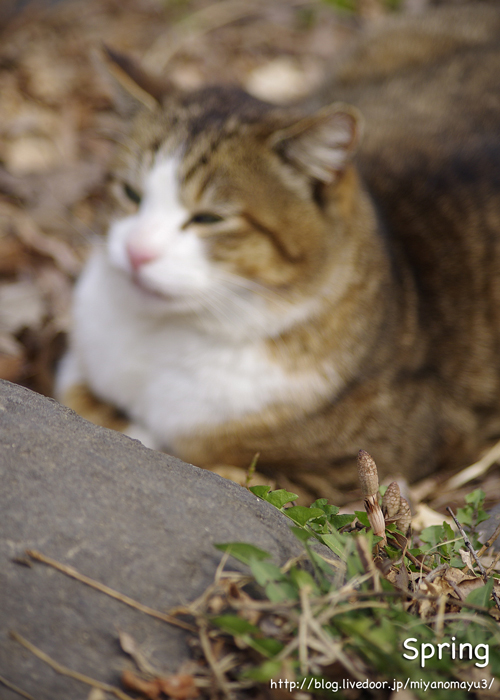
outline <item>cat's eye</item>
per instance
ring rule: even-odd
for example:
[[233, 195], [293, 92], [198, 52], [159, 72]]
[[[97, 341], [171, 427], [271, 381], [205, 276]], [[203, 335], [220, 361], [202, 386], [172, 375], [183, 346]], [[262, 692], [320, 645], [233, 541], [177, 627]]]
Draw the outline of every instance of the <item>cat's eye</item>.
[[123, 189], [125, 194], [129, 200], [138, 205], [141, 203], [142, 198], [140, 193], [138, 192], [127, 183], [123, 183]]
[[194, 215], [190, 220], [189, 224], [190, 223], [205, 225], [210, 225], [220, 222], [224, 219], [219, 215], [206, 212], [202, 212]]

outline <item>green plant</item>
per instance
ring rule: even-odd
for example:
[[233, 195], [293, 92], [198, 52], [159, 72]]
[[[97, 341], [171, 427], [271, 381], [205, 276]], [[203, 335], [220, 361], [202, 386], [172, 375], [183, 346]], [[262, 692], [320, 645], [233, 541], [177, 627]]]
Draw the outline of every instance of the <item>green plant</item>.
[[[469, 571], [460, 552], [464, 540], [446, 523], [423, 530], [418, 546], [411, 550], [408, 539], [392, 525], [388, 525], [387, 544], [372, 534], [366, 513], [344, 514], [321, 498], [308, 507], [290, 505], [298, 496], [285, 490], [272, 491], [265, 485], [250, 488], [255, 495], [273, 505], [290, 519], [292, 532], [305, 545], [306, 559], [281, 568], [271, 562], [268, 553], [245, 543], [227, 543], [216, 546], [250, 567], [252, 586], [242, 588], [241, 596], [227, 597], [222, 614], [212, 615], [210, 621], [227, 642], [241, 651], [236, 676], [242, 685], [287, 679], [294, 689], [324, 694], [350, 689], [401, 689], [404, 683], [418, 697], [443, 698], [466, 698], [475, 690], [491, 688], [495, 677], [500, 677], [500, 630], [491, 615], [493, 578], [485, 585], [481, 578]], [[459, 512], [473, 536], [478, 523], [485, 519], [483, 492], [472, 492]], [[315, 540], [330, 549], [331, 557], [314, 544]], [[464, 583], [464, 595], [460, 595], [460, 583]], [[470, 680], [472, 667], [476, 685]]]

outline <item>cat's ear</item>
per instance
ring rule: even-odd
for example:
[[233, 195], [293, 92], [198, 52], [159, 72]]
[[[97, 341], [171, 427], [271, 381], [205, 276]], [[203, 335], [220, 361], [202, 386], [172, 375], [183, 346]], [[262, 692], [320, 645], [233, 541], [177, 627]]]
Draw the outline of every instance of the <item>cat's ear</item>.
[[161, 103], [164, 96], [168, 91], [170, 86], [167, 82], [150, 75], [143, 69], [129, 56], [120, 53], [108, 47], [103, 45], [98, 57], [100, 63], [105, 69], [106, 75], [111, 82], [113, 94], [118, 111], [127, 117], [133, 116], [142, 106], [154, 111]]
[[311, 177], [326, 183], [333, 183], [346, 167], [360, 140], [362, 128], [362, 118], [357, 109], [347, 105], [336, 104], [323, 108], [312, 115], [303, 118], [291, 126], [275, 132], [271, 138], [271, 146], [285, 158], [307, 172]]

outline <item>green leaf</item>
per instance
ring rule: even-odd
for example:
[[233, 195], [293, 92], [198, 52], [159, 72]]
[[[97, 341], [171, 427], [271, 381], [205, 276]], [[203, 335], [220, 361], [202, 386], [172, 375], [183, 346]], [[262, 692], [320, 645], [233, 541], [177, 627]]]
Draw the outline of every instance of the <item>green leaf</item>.
[[265, 499], [266, 494], [270, 491], [270, 487], [265, 485], [257, 485], [249, 488], [249, 489], [253, 494], [262, 499]]
[[298, 599], [298, 594], [297, 590], [290, 582], [285, 580], [286, 581], [275, 582], [271, 582], [266, 585], [265, 590], [266, 596], [271, 602], [278, 603]]
[[285, 578], [279, 567], [272, 563], [254, 559], [249, 562], [250, 569], [258, 584], [264, 586], [269, 582], [282, 580]]
[[265, 500], [270, 503], [277, 508], [281, 509], [284, 505], [297, 499], [298, 495], [292, 492], [282, 489], [268, 493], [264, 498]]
[[356, 617], [352, 616], [344, 616], [340, 619], [337, 618], [337, 625], [346, 633], [353, 637], [361, 638], [358, 642], [358, 646], [364, 646], [363, 641], [374, 647], [380, 652], [389, 655], [394, 654], [397, 637], [393, 623], [387, 619], [380, 620], [379, 624], [375, 624], [372, 616], [368, 615]]
[[301, 569], [295, 568], [297, 567], [292, 567], [290, 571], [290, 577], [292, 581], [296, 584], [299, 589], [304, 587], [309, 586], [313, 592], [317, 593], [318, 591], [317, 587], [311, 575], [307, 572]]
[[491, 646], [490, 649], [489, 670], [496, 678], [500, 677], [500, 652], [495, 646]]
[[274, 638], [257, 638], [248, 636], [244, 636], [244, 641], [251, 647], [265, 656], [270, 657], [276, 656], [283, 648], [283, 644]]
[[241, 675], [244, 678], [249, 678], [259, 682], [266, 682], [273, 678], [281, 673], [281, 667], [282, 665], [280, 661], [271, 660], [267, 660], [259, 666], [244, 671]]
[[477, 525], [481, 523], [490, 518], [490, 513], [486, 512], [484, 509], [480, 508], [477, 513], [476, 520], [476, 525]]
[[[477, 525], [486, 520], [490, 517], [483, 507], [485, 498], [485, 492], [480, 489], [476, 489], [476, 490], [466, 495], [465, 500], [468, 505], [465, 509], [459, 509], [459, 511], [462, 515], [469, 507], [470, 518], [474, 520], [474, 524]], [[458, 516], [460, 521], [460, 517]]]
[[315, 536], [312, 533], [300, 527], [295, 526], [291, 526], [290, 529], [293, 533], [300, 541], [304, 543]]
[[455, 539], [455, 535], [452, 528], [451, 527], [447, 522], [443, 521], [443, 525], [442, 526], [444, 535], [448, 541]]
[[333, 515], [329, 520], [332, 526], [339, 529], [351, 523], [356, 518], [355, 514], [342, 514], [338, 515]]
[[366, 513], [365, 511], [355, 511], [355, 515], [363, 526], [369, 528], [371, 527]]
[[485, 496], [485, 492], [480, 489], [476, 489], [465, 496], [465, 502], [471, 505], [475, 508], [482, 506], [484, 502]]
[[456, 516], [459, 521], [462, 525], [471, 526], [473, 517], [473, 508], [469, 506], [464, 507], [466, 508], [458, 508], [456, 512]]
[[286, 515], [299, 525], [303, 526], [310, 520], [321, 516], [324, 514], [322, 510], [318, 508], [309, 508], [302, 506], [295, 506], [290, 508], [289, 508], [284, 511]]
[[238, 542], [234, 542], [230, 543], [225, 543], [215, 544], [216, 548], [224, 552], [228, 551], [230, 555], [234, 557], [243, 563], [248, 565], [252, 560], [261, 560], [270, 558], [270, 554], [251, 544]]
[[486, 608], [490, 608], [490, 600], [493, 588], [494, 580], [490, 579], [485, 585], [470, 592], [465, 601], [466, 602]]
[[396, 560], [394, 559], [399, 559], [401, 556], [401, 550], [391, 546], [391, 545], [387, 544], [384, 548], [386, 553], [389, 557], [391, 559]]
[[258, 627], [254, 626], [246, 620], [234, 615], [222, 615], [212, 619], [212, 622], [224, 631], [235, 637], [240, 637], [245, 643], [265, 656], [271, 657], [274, 656], [282, 650], [283, 644], [277, 640], [270, 638], [261, 637], [261, 632]]
[[224, 615], [218, 616], [212, 619], [212, 622], [224, 631], [236, 636], [252, 633], [260, 633], [259, 629], [246, 620], [235, 615], [226, 614], [228, 615]]
[[[351, 542], [346, 546], [346, 550], [344, 552], [343, 559], [346, 563], [347, 573], [347, 578], [348, 580], [357, 576], [361, 575], [365, 573], [365, 569], [358, 552], [352, 548]], [[355, 538], [351, 538], [352, 541]], [[347, 551], [350, 549], [352, 551]]]
[[344, 553], [346, 542], [345, 535], [338, 533], [330, 533], [321, 536], [321, 541], [333, 552], [340, 558], [344, 558]]
[[[330, 589], [331, 577], [338, 571], [333, 563], [332, 565], [316, 552], [310, 548], [308, 548], [308, 553], [314, 566], [318, 569], [328, 577], [325, 581], [328, 590]], [[334, 558], [329, 556], [330, 560]]]
[[[420, 534], [420, 539], [424, 542], [428, 544], [431, 548], [436, 546], [442, 542], [444, 538], [444, 531], [442, 525], [433, 525], [424, 529]], [[428, 548], [424, 548], [427, 550]]]
[[339, 512], [340, 508], [336, 506], [329, 504], [326, 498], [320, 498], [313, 502], [310, 507], [313, 508], [321, 508], [326, 515], [331, 516], [335, 515]]
[[314, 531], [319, 533], [328, 532], [327, 525], [327, 516], [323, 513], [322, 515], [315, 518], [309, 522], [309, 526], [314, 529]]
[[324, 498], [319, 498], [311, 504], [311, 507], [315, 507], [322, 508], [328, 504], [328, 499]]
[[[444, 539], [450, 542], [455, 539], [456, 539], [455, 534], [452, 529], [451, 526], [447, 522], [443, 521], [443, 535]], [[451, 544], [449, 548], [451, 555]]]

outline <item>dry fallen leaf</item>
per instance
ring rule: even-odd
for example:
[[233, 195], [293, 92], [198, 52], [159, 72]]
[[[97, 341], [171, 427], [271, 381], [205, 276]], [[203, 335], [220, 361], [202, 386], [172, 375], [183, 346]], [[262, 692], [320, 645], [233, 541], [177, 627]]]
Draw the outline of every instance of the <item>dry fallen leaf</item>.
[[161, 689], [156, 679], [151, 681], [142, 679], [131, 671], [126, 669], [122, 672], [121, 681], [126, 688], [137, 692], [150, 700], [160, 700], [161, 696]]
[[474, 568], [474, 563], [472, 558], [472, 554], [467, 550], [463, 549], [460, 549], [459, 552], [461, 558], [463, 562], [469, 570], [473, 572]]
[[151, 680], [142, 679], [130, 670], [124, 670], [121, 679], [124, 686], [139, 693], [150, 700], [161, 700], [162, 693], [176, 700], [190, 700], [198, 697], [200, 693], [196, 685], [194, 677], [189, 674], [174, 674], [167, 676], [157, 677]]
[[167, 677], [157, 679], [159, 686], [164, 693], [175, 700], [189, 700], [192, 698], [197, 698], [200, 694], [198, 689], [195, 684], [195, 680], [193, 676], [188, 674], [174, 674]]

